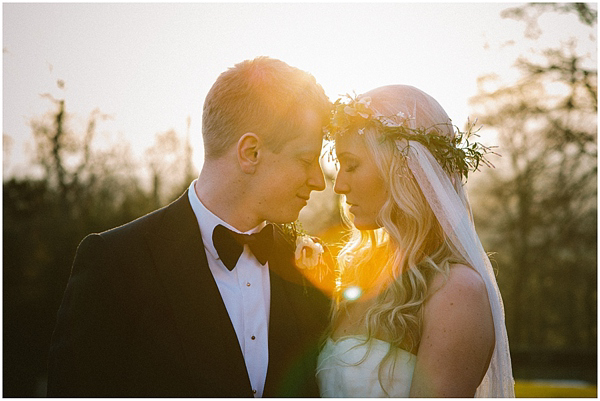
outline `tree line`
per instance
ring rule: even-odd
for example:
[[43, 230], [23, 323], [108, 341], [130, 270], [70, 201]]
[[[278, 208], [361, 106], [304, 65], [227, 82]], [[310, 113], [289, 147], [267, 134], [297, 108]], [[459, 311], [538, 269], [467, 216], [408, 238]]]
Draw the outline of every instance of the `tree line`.
[[[541, 50], [534, 61], [522, 56], [514, 65], [521, 72], [518, 81], [505, 86], [490, 75], [479, 78], [480, 93], [470, 100], [484, 126], [496, 130], [502, 156], [495, 169], [486, 172], [475, 189], [477, 223], [487, 250], [493, 251], [498, 271], [498, 282], [504, 298], [508, 333], [516, 375], [535, 376], [542, 367], [549, 378], [596, 380], [597, 342], [597, 69], [594, 56], [577, 54], [575, 38], [560, 47]], [[551, 11], [574, 14], [594, 35], [597, 18], [597, 11], [582, 3], [556, 4], [539, 3], [506, 10], [505, 16], [526, 21], [526, 37], [535, 38], [541, 33], [536, 21], [542, 14]]]
[[44, 383], [48, 350], [57, 312], [68, 279], [78, 243], [89, 233], [102, 231], [125, 223], [168, 203], [181, 194], [197, 174], [193, 165], [189, 136], [184, 140], [173, 130], [157, 134], [153, 145], [146, 150], [142, 162], [136, 162], [127, 144], [118, 144], [101, 151], [94, 143], [97, 125], [106, 117], [97, 110], [90, 114], [84, 132], [75, 132], [64, 100], [48, 96], [51, 110], [44, 116], [32, 119], [30, 123], [35, 143], [35, 159], [33, 163], [42, 172], [38, 177], [10, 178], [3, 180], [3, 328], [4, 396], [28, 397], [45, 394]]

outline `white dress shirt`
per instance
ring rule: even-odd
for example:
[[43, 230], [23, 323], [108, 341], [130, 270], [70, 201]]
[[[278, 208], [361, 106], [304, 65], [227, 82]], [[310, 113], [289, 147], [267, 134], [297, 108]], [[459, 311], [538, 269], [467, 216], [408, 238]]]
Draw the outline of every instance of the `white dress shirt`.
[[[236, 333], [240, 348], [243, 354], [248, 374], [255, 397], [262, 397], [268, 366], [268, 331], [270, 304], [270, 284], [268, 264], [261, 265], [251, 252], [248, 245], [244, 245], [244, 250], [233, 270], [229, 271], [219, 258], [212, 241], [212, 234], [215, 227], [220, 224], [236, 232], [241, 232], [216, 216], [204, 206], [197, 196], [194, 187], [197, 180], [193, 180], [188, 190], [188, 195], [190, 203], [198, 222], [210, 270], [215, 280]], [[243, 234], [249, 234], [259, 231], [265, 226], [265, 222]]]

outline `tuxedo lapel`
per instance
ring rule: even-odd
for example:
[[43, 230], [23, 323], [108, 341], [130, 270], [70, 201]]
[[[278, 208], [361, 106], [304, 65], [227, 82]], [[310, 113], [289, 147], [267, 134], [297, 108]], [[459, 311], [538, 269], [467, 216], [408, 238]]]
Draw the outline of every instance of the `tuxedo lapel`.
[[145, 233], [156, 269], [170, 302], [192, 376], [198, 379], [199, 396], [220, 396], [237, 397], [252, 396], [251, 387], [242, 353], [233, 327], [215, 281], [210, 272], [199, 228], [194, 214], [191, 208], [186, 192], [183, 196], [163, 210], [163, 217], [154, 231]]
[[299, 326], [285, 288], [286, 282], [271, 270], [270, 278], [271, 284], [271, 297], [269, 331], [269, 361], [267, 374], [265, 385], [264, 396], [271, 397], [279, 393], [282, 380], [286, 372], [290, 367], [286, 358], [289, 352], [289, 348], [298, 342], [298, 336]]
[[297, 271], [293, 263], [293, 251], [280, 234], [275, 229], [274, 248], [269, 260], [271, 296], [269, 330], [269, 364], [264, 393], [264, 397], [284, 397], [288, 396], [297, 397], [306, 393], [305, 377], [314, 375], [314, 371], [310, 366], [307, 370], [305, 356], [303, 352], [304, 342], [302, 333], [305, 328], [298, 314], [301, 309], [306, 308], [307, 297], [302, 276]]

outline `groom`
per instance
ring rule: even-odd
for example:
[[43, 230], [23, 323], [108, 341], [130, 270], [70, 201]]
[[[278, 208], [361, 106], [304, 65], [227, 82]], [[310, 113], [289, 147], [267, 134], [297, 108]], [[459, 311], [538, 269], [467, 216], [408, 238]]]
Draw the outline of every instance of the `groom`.
[[123, 226], [86, 237], [79, 246], [60, 311], [50, 350], [48, 388], [49, 397], [304, 397], [319, 396], [314, 377], [318, 342], [327, 320], [328, 300], [305, 280], [293, 264], [293, 244], [274, 223], [294, 222], [313, 190], [322, 191], [326, 185], [318, 162], [322, 144], [322, 127], [328, 119], [331, 105], [322, 89], [311, 75], [272, 58], [262, 57], [240, 63], [220, 75], [206, 97], [203, 112], [204, 165], [197, 180], [174, 203]]

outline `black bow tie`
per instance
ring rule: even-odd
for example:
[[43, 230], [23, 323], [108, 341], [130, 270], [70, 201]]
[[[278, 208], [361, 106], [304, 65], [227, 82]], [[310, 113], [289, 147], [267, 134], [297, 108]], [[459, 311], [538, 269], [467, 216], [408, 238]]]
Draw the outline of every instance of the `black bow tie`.
[[234, 232], [222, 225], [218, 225], [214, 228], [212, 237], [214, 246], [222, 262], [230, 271], [233, 270], [239, 258], [243, 251], [243, 245], [247, 244], [258, 261], [263, 265], [267, 262], [268, 254], [273, 242], [273, 225], [267, 224], [261, 231], [253, 234], [243, 234]]

